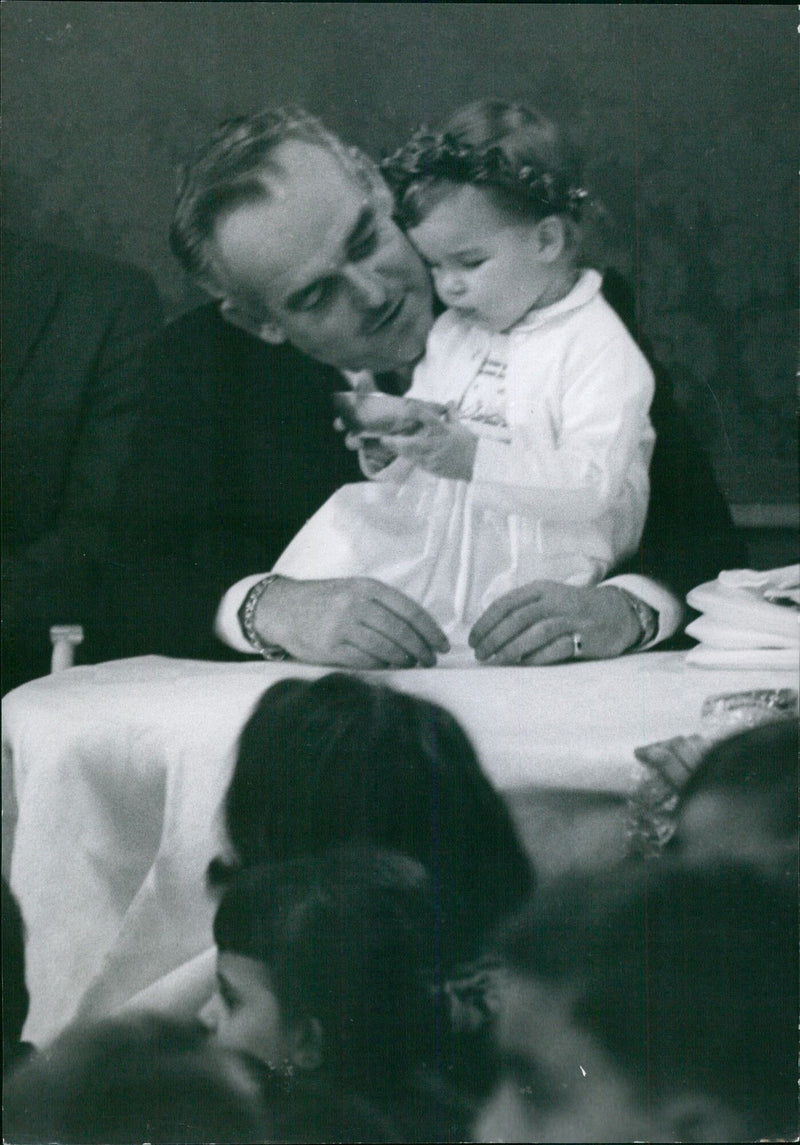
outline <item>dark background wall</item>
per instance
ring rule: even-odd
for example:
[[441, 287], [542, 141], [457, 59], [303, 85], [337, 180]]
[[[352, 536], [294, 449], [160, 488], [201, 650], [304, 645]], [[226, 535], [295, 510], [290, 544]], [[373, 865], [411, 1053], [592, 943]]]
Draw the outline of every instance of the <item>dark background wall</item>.
[[608, 217], [592, 244], [599, 260], [628, 274], [637, 287], [642, 325], [671, 374], [697, 431], [710, 449], [723, 487], [736, 503], [797, 501], [794, 417], [797, 211], [795, 144], [797, 107], [797, 9], [792, 5], [525, 4], [123, 3], [12, 0], [2, 4], [5, 215], [7, 224], [141, 264], [153, 273], [172, 315], [196, 301], [166, 249], [175, 165], [219, 118], [272, 103], [300, 102], [375, 155], [395, 147], [422, 120], [435, 122], [472, 97], [494, 95], [531, 101], [570, 128], [586, 151], [588, 182], [607, 207]]

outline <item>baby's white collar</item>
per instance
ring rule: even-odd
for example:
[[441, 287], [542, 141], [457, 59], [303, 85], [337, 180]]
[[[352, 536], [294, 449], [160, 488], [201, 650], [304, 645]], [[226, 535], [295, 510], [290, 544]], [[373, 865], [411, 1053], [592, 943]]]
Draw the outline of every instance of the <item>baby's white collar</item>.
[[513, 327], [507, 333], [511, 334], [517, 331], [526, 331], [540, 326], [562, 314], [577, 309], [591, 301], [600, 292], [602, 285], [602, 277], [599, 272], [591, 268], [583, 268], [580, 273], [577, 281], [570, 292], [560, 300], [546, 307], [532, 309]]

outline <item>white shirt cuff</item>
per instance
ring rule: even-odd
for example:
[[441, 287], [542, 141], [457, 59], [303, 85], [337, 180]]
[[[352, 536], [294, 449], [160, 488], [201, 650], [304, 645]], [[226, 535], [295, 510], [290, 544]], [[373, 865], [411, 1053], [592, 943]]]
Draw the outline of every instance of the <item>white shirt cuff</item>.
[[635, 650], [640, 651], [654, 646], [672, 636], [679, 628], [684, 615], [683, 603], [666, 587], [648, 578], [638, 574], [622, 574], [603, 581], [603, 585], [616, 586], [631, 593], [653, 609], [658, 614], [658, 629], [653, 639]]
[[265, 571], [244, 578], [234, 584], [224, 595], [217, 610], [213, 627], [214, 634], [223, 642], [234, 650], [251, 655], [259, 655], [258, 651], [250, 646], [242, 630], [238, 615], [247, 595], [252, 588], [269, 574]]

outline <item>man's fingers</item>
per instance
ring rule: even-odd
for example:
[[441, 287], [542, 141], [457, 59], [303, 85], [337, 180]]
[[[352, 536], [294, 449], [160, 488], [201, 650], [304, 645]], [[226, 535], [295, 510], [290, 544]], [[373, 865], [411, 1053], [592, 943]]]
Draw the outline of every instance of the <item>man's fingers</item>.
[[504, 652], [510, 644], [532, 630], [535, 626], [548, 618], [540, 602], [533, 602], [518, 608], [510, 615], [501, 620], [484, 638], [480, 643], [476, 644], [471, 633], [469, 642], [476, 650], [476, 655], [479, 660]]
[[367, 647], [383, 650], [379, 654], [391, 657], [391, 662], [396, 666], [408, 667], [418, 663], [425, 667], [432, 667], [436, 661], [436, 655], [432, 648], [406, 623], [384, 609], [375, 609], [376, 615], [368, 620], [362, 620], [362, 625], [367, 632], [373, 635]]
[[[498, 653], [491, 657], [491, 663], [501, 665], [554, 663], [571, 658], [573, 651], [571, 622], [568, 618], [561, 616], [543, 620], [525, 629], [514, 639], [508, 642]], [[568, 642], [562, 639], [568, 635]]]
[[525, 657], [522, 661], [525, 665], [542, 666], [571, 661], [575, 658], [574, 646], [571, 631], [560, 635], [555, 639]]
[[407, 627], [413, 630], [428, 648], [444, 652], [449, 651], [449, 643], [443, 631], [427, 611], [399, 591], [376, 582], [372, 598], [373, 602]]
[[[404, 632], [399, 631], [399, 624], [395, 624], [396, 632], [385, 631], [362, 619], [355, 631], [348, 636], [348, 642], [380, 661], [384, 666], [401, 667], [410, 667], [417, 663], [427, 667], [435, 664], [435, 656], [431, 650], [418, 639], [413, 640], [413, 633], [408, 629]], [[406, 646], [413, 643], [417, 644], [413, 650]], [[389, 626], [388, 616], [384, 623]], [[376, 623], [381, 623], [380, 617]]]
[[361, 648], [357, 644], [346, 641], [340, 645], [334, 662], [335, 666], [357, 670], [380, 670], [390, 667], [388, 663], [379, 657], [375, 656]]
[[491, 646], [497, 650], [508, 637], [505, 628], [498, 637], [494, 630], [500, 625], [510, 623], [514, 627], [514, 615], [522, 608], [537, 604], [541, 597], [541, 591], [528, 586], [524, 586], [508, 593], [492, 603], [472, 627], [469, 637], [469, 645], [476, 649], [491, 637]]

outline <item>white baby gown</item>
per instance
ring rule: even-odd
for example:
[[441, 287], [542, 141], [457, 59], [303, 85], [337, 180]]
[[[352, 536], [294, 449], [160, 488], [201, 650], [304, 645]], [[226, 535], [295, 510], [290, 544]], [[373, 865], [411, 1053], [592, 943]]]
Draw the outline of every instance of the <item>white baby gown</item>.
[[398, 458], [370, 481], [342, 486], [307, 522], [274, 565], [273, 572], [303, 580], [366, 575], [393, 586], [424, 607], [446, 632], [451, 644], [450, 664], [476, 663], [466, 641], [472, 625], [497, 597], [532, 580], [545, 579], [576, 585], [596, 584], [616, 562], [635, 551], [644, 524], [649, 490], [648, 467], [655, 437], [647, 415], [654, 390], [651, 370], [623, 325], [601, 296], [599, 273], [586, 269], [568, 296], [550, 307], [532, 311], [513, 330], [499, 335], [469, 324], [449, 310], [436, 321], [407, 396], [457, 407], [456, 414], [479, 439], [471, 482], [441, 478]]

